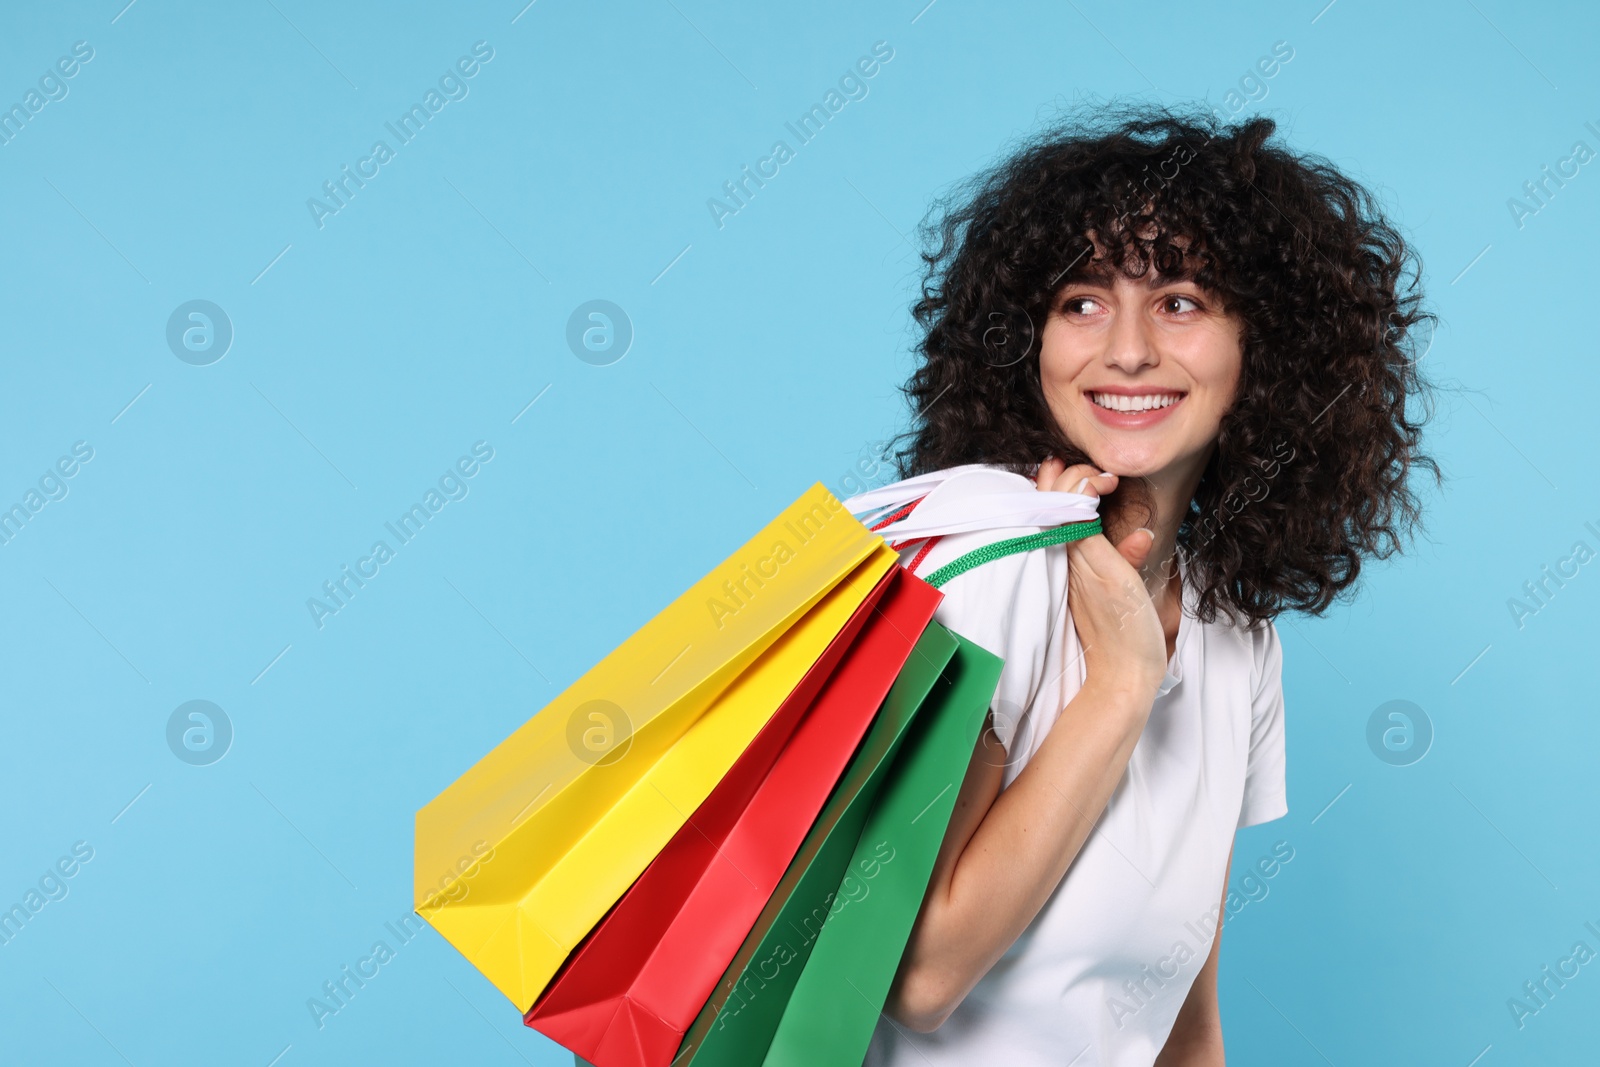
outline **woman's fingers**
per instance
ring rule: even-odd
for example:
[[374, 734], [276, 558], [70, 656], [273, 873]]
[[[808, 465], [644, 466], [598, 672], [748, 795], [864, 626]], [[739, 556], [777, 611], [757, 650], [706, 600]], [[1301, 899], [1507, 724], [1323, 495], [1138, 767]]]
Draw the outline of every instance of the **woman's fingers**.
[[1088, 464], [1065, 465], [1059, 458], [1052, 457], [1041, 463], [1035, 478], [1037, 487], [1042, 491], [1068, 492], [1099, 497], [1107, 495], [1113, 491], [1118, 483], [1117, 475], [1099, 470]]
[[1048, 491], [1052, 489], [1057, 478], [1065, 468], [1064, 462], [1055, 457], [1050, 457], [1043, 461], [1039, 466], [1035, 479], [1037, 488], [1041, 491]]
[[1126, 561], [1136, 569], [1141, 568], [1148, 558], [1153, 546], [1154, 534], [1147, 528], [1140, 527], [1129, 534], [1117, 545], [1117, 551]]
[[1144, 565], [1153, 547], [1154, 535], [1149, 529], [1141, 527], [1131, 532], [1114, 547], [1102, 532], [1067, 543], [1070, 567], [1084, 567], [1087, 572], [1096, 576], [1107, 576], [1120, 569], [1115, 561], [1118, 556], [1137, 571]]
[[1086, 472], [1079, 482], [1075, 483], [1072, 492], [1099, 497], [1106, 495], [1114, 490], [1118, 482], [1118, 476], [1109, 472], [1094, 472], [1092, 468], [1087, 466], [1082, 469]]
[[1102, 532], [1065, 542], [1070, 569], [1081, 569], [1085, 574], [1100, 578], [1106, 577], [1116, 569], [1115, 557], [1119, 554]]
[[1100, 533], [1065, 544], [1069, 555], [1068, 604], [1075, 630], [1082, 645], [1088, 675], [1121, 680], [1138, 679], [1149, 681], [1153, 692], [1166, 666], [1165, 638], [1153, 606], [1137, 567], [1151, 550], [1149, 533], [1136, 531], [1114, 546]]

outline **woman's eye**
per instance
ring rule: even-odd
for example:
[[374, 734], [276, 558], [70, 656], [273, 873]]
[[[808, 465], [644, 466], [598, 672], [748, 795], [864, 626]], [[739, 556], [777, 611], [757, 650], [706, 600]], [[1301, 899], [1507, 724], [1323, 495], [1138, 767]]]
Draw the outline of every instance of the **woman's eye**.
[[1092, 298], [1083, 296], [1069, 298], [1062, 303], [1062, 311], [1067, 314], [1090, 314], [1098, 305]]
[[1173, 294], [1164, 298], [1163, 305], [1166, 310], [1180, 314], [1200, 309], [1198, 303], [1193, 299], [1187, 296]]

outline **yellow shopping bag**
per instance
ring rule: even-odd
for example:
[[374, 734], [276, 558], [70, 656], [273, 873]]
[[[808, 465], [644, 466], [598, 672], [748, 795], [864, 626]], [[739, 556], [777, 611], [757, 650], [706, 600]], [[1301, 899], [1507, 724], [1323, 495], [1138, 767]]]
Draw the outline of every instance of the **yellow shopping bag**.
[[[687, 820], [893, 565], [896, 554], [817, 483], [747, 543], [608, 655], [416, 814], [415, 909], [526, 1013], [571, 952]], [[470, 883], [440, 880], [465, 858], [491, 854], [494, 862], [478, 862]]]

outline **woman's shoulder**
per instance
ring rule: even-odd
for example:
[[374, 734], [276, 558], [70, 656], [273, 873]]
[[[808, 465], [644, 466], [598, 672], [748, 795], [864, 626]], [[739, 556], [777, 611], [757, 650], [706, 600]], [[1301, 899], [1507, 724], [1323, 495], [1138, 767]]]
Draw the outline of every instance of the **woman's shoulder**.
[[[1219, 612], [1215, 618], [1204, 624], [1194, 622], [1206, 631], [1203, 646], [1208, 670], [1224, 670], [1248, 679], [1249, 691], [1256, 696], [1279, 684], [1282, 664], [1282, 646], [1275, 620], [1267, 619], [1253, 623]], [[1198, 597], [1198, 587], [1185, 575], [1185, 613], [1192, 614]]]
[[[1036, 708], [1049, 678], [1061, 676], [1069, 642], [1070, 619], [1067, 608], [1067, 548], [1062, 543], [991, 557], [941, 583], [943, 598], [934, 615], [939, 622], [1005, 661], [992, 702], [994, 734], [1007, 753], [1026, 758], [1034, 737], [1048, 729], [1049, 716]], [[974, 525], [942, 534], [914, 569], [923, 578], [973, 551], [1093, 516], [1093, 510], [1062, 514], [1057, 494], [1040, 493], [1032, 479], [997, 467], [969, 468], [949, 478], [917, 505], [913, 515], [928, 507], [926, 518], [953, 526]], [[918, 545], [906, 546], [907, 558], [914, 558]]]
[[1266, 620], [1249, 629], [1239, 628], [1240, 640], [1248, 646], [1251, 666], [1251, 686], [1253, 692], [1260, 692], [1281, 684], [1282, 658], [1282, 647], [1274, 619]]
[[919, 509], [930, 502], [952, 504], [958, 501], [968, 501], [1004, 489], [1016, 490], [1035, 487], [1032, 479], [999, 464], [975, 463], [944, 468], [909, 477], [850, 496], [843, 501], [847, 508], [858, 515], [882, 512], [888, 513], [920, 500]]
[[[1004, 658], [1030, 658], [1047, 639], [1066, 605], [1066, 548], [1060, 544], [997, 556], [958, 573], [939, 586], [944, 596], [937, 619]], [[923, 579], [969, 553], [1062, 524], [1032, 510], [1032, 494], [1043, 498], [1030, 478], [995, 467], [962, 470], [928, 494], [915, 509], [926, 521], [956, 528], [940, 535], [917, 564], [914, 572]], [[914, 558], [924, 541], [907, 545], [907, 559]]]
[[[978, 462], [926, 473], [849, 498], [845, 503], [900, 550], [902, 562], [923, 578], [977, 549], [1097, 516], [1098, 501], [1091, 496], [1039, 490], [1032, 478], [998, 464]], [[1001, 656], [1045, 640], [1065, 606], [1065, 547], [1055, 545], [994, 556], [951, 577], [940, 586], [944, 599], [935, 618]]]
[[1082, 494], [1038, 490], [1033, 478], [996, 464], [968, 464], [922, 474], [845, 499], [847, 509], [867, 521], [893, 543], [938, 535], [950, 540], [960, 535], [977, 534], [978, 538], [962, 537], [962, 543], [986, 543], [1014, 530], [1029, 532], [1095, 518], [1098, 513], [1098, 499]]

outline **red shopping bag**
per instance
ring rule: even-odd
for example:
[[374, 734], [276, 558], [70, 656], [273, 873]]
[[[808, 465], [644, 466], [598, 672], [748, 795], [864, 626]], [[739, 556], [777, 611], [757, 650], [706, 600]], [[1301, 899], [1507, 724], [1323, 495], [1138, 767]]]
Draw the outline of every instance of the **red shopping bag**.
[[897, 566], [867, 602], [777, 715], [680, 831], [577, 950], [525, 1017], [524, 1021], [598, 1067], [665, 1067], [783, 876], [943, 595]]

